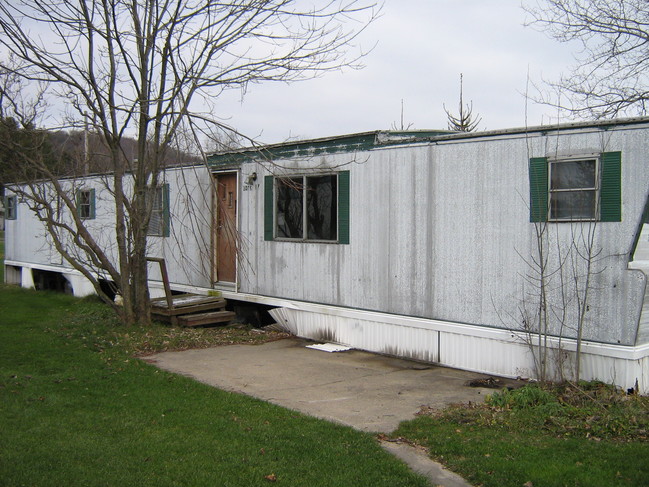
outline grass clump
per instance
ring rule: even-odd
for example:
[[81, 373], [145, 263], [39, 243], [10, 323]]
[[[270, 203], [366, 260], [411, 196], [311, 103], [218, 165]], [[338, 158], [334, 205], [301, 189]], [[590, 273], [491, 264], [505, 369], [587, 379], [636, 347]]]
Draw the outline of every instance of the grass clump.
[[547, 390], [537, 386], [527, 386], [519, 389], [504, 389], [500, 392], [497, 392], [487, 397], [485, 402], [490, 406], [497, 408], [516, 409], [522, 409], [559, 403], [552, 393]]
[[222, 391], [158, 369], [136, 358], [132, 354], [191, 346], [258, 339], [250, 330], [230, 330], [222, 334], [203, 331], [186, 332], [158, 325], [144, 329], [121, 327], [104, 305], [93, 299], [76, 299], [65, 295], [30, 291], [0, 285], [0, 468], [0, 485], [59, 486], [266, 486], [270, 483], [289, 486], [425, 486], [426, 482], [380, 448], [373, 436], [309, 417], [249, 397]]
[[557, 485], [564, 486], [616, 486], [645, 485], [649, 474], [649, 398], [625, 394], [613, 387], [596, 382], [592, 383], [549, 385], [531, 384], [519, 389], [496, 392], [487, 398], [484, 404], [457, 405], [441, 411], [427, 411], [412, 421], [403, 423], [394, 435], [427, 447], [431, 455], [475, 484], [485, 486]]
[[505, 421], [518, 427], [533, 426], [560, 437], [573, 436], [599, 441], [605, 439], [617, 442], [645, 442], [649, 440], [649, 398], [635, 395], [629, 395], [610, 385], [595, 381], [576, 384], [567, 383], [556, 385], [528, 385], [522, 388], [513, 390], [504, 390], [487, 397], [484, 408], [493, 421]]

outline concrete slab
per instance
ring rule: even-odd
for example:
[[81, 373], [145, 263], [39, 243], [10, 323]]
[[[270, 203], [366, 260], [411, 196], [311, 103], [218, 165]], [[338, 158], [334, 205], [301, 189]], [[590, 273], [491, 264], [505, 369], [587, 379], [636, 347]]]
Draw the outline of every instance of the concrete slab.
[[[414, 418], [422, 406], [441, 408], [453, 403], [464, 402], [482, 402], [491, 389], [475, 388], [464, 385], [469, 380], [486, 377], [479, 374], [378, 355], [354, 350], [331, 353], [305, 347], [313, 343], [296, 337], [259, 345], [237, 345], [178, 352], [167, 352], [149, 356], [146, 360], [165, 370], [182, 374], [224, 390], [242, 393], [313, 416], [350, 426], [363, 431], [388, 433], [396, 429], [401, 421]], [[465, 480], [429, 458], [425, 451], [399, 442], [381, 441], [383, 448], [401, 459], [413, 470], [428, 478], [431, 485], [445, 487], [472, 487]]]
[[304, 347], [312, 342], [296, 338], [291, 338], [259, 345], [237, 345], [198, 350], [159, 353], [146, 359], [163, 369], [182, 374], [225, 390], [239, 392], [314, 416], [347, 425], [363, 431], [388, 433], [396, 429], [401, 421], [414, 418], [421, 406], [440, 407], [459, 402], [481, 402], [492, 390], [465, 386], [466, 381], [483, 375], [358, 351], [329, 353]]

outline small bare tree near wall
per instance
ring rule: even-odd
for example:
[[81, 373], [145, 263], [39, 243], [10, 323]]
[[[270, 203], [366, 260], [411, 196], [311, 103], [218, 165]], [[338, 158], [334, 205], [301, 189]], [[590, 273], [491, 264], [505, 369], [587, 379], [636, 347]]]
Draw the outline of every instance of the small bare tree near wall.
[[[519, 335], [527, 345], [532, 356], [536, 378], [542, 381], [555, 379], [580, 381], [582, 374], [582, 355], [584, 336], [592, 335], [593, 318], [599, 311], [593, 306], [592, 293], [597, 290], [597, 275], [604, 271], [607, 257], [598, 243], [598, 221], [614, 221], [615, 216], [603, 210], [603, 201], [610, 201], [610, 197], [604, 198], [601, 191], [592, 200], [584, 199], [576, 192], [574, 202], [567, 204], [553, 198], [554, 172], [551, 168], [552, 160], [557, 166], [564, 163], [555, 148], [554, 157], [529, 157], [532, 151], [528, 145], [530, 193], [523, 198], [529, 204], [531, 231], [529, 248], [516, 250], [527, 270], [522, 275], [524, 291], [516, 310], [508, 313], [503, 322], [509, 328], [523, 331]], [[607, 172], [600, 168], [600, 172], [609, 174], [619, 157], [618, 153], [605, 153], [609, 143], [608, 135], [603, 134], [600, 141], [601, 147], [600, 165], [606, 160]], [[560, 185], [560, 172], [555, 184]], [[594, 160], [586, 161], [597, 167]], [[548, 140], [549, 146], [555, 142]]]
[[[5, 50], [13, 62], [0, 61], [0, 70], [24, 81], [43, 84], [52, 106], [66, 106], [68, 127], [82, 128], [86, 119], [92, 131], [99, 135], [109, 154], [111, 175], [107, 185], [114, 199], [114, 255], [107, 251], [79, 214], [73, 188], [35, 156], [30, 161], [42, 183], [14, 187], [46, 225], [56, 247], [68, 263], [91, 281], [100, 297], [112, 303], [101, 287], [99, 274], [113, 281], [123, 297], [123, 307], [114, 306], [125, 324], [150, 322], [146, 253], [154, 197], [162, 183], [166, 153], [173, 144], [176, 132], [184, 127], [197, 131], [218, 127], [227, 132], [237, 131], [219, 122], [215, 103], [219, 95], [230, 88], [245, 91], [249, 84], [270, 81], [289, 82], [313, 77], [341, 67], [356, 67], [363, 53], [349, 54], [352, 41], [378, 14], [374, 4], [355, 0], [318, 2], [312, 5], [294, 0], [111, 0], [67, 2], [56, 0], [31, 1], [0, 0], [0, 33]], [[121, 141], [128, 135], [137, 138], [136, 156], [125, 155]], [[28, 96], [24, 90], [17, 93], [3, 93], [5, 101], [16, 106], [22, 105], [10, 96]]]
[[[591, 298], [594, 277], [601, 272], [601, 248], [597, 247], [595, 239], [597, 222], [574, 222], [560, 223], [567, 226], [568, 236], [562, 235], [558, 227], [547, 222], [534, 222], [533, 250], [528, 257], [520, 254], [528, 270], [523, 276], [526, 290], [519, 306], [518, 315], [523, 331], [522, 337], [532, 355], [536, 377], [540, 381], [555, 379], [580, 381], [582, 350], [584, 332], [590, 324], [591, 308]], [[575, 340], [574, 354], [564, 346], [566, 337]]]

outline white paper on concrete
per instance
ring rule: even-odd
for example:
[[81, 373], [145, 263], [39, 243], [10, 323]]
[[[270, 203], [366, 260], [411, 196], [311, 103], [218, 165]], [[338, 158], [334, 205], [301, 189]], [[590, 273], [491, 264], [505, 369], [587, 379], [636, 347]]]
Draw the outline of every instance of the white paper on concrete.
[[338, 352], [347, 351], [351, 349], [351, 347], [330, 343], [324, 343], [320, 344], [307, 345], [306, 348], [310, 348], [327, 352]]

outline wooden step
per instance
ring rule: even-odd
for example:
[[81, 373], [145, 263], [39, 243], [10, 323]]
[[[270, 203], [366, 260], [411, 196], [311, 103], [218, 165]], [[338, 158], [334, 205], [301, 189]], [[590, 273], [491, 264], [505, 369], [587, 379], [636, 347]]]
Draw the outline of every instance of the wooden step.
[[221, 297], [210, 296], [190, 294], [183, 294], [179, 295], [171, 296], [172, 306], [171, 310], [166, 297], [151, 299], [151, 311], [153, 315], [160, 316], [172, 316], [196, 312], [207, 311], [222, 310], [226, 305], [226, 300]]
[[190, 327], [217, 323], [228, 322], [235, 318], [236, 313], [229, 311], [224, 310], [218, 311], [177, 316], [178, 325]]

